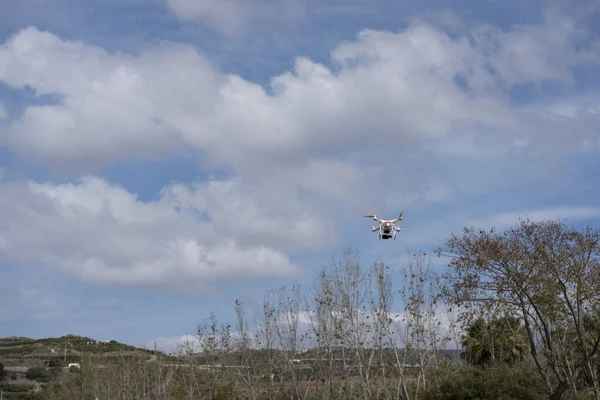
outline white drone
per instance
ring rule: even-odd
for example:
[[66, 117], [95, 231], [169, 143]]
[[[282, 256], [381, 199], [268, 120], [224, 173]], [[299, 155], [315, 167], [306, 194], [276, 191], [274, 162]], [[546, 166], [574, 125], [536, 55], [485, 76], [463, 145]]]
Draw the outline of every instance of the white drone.
[[389, 239], [393, 237], [394, 240], [396, 240], [396, 235], [401, 229], [400, 227], [395, 225], [399, 221], [403, 220], [403, 216], [404, 210], [401, 211], [398, 218], [390, 220], [384, 220], [380, 219], [375, 215], [367, 215], [363, 217], [370, 218], [379, 223], [379, 226], [375, 226], [372, 228], [372, 232], [379, 231], [379, 240], [384, 239]]

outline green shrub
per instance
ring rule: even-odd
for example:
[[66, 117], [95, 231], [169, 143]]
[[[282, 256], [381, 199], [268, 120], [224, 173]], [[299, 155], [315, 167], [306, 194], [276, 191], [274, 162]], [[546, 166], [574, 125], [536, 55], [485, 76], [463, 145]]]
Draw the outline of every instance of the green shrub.
[[587, 388], [583, 389], [579, 389], [579, 391], [575, 393], [574, 393], [572, 389], [568, 390], [563, 396], [564, 400], [595, 400], [596, 398], [593, 388]]
[[0, 381], [2, 381], [7, 378], [8, 372], [5, 368], [3, 363], [0, 363]]
[[17, 383], [3, 383], [1, 384], [0, 385], [0, 390], [1, 390], [5, 393], [25, 393], [30, 391], [34, 389], [35, 385], [28, 383], [21, 384]]
[[211, 396], [206, 396], [202, 398], [202, 400], [206, 399], [215, 400], [233, 400], [237, 398], [239, 398], [238, 397], [233, 389], [232, 385], [228, 385], [222, 384], [218, 386], [218, 387], [215, 395]]
[[495, 365], [486, 367], [470, 366], [461, 367], [443, 374], [438, 385], [431, 387], [420, 396], [420, 400], [528, 400], [547, 399], [545, 385], [534, 366], [526, 362], [510, 365]]
[[48, 382], [56, 378], [61, 372], [61, 367], [54, 367], [48, 368], [42, 365], [38, 365], [30, 368], [25, 372], [25, 377], [30, 380], [34, 380], [40, 382]]
[[48, 360], [48, 367], [61, 367], [66, 366], [63, 360], [59, 358], [52, 358]]

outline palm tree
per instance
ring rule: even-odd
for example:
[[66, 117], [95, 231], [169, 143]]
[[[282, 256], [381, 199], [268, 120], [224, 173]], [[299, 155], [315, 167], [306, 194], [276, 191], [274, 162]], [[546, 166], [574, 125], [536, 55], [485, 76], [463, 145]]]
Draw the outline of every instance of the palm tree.
[[522, 324], [519, 317], [506, 316], [490, 321], [490, 326], [494, 339], [494, 353], [497, 362], [505, 362], [511, 364], [522, 361], [526, 356], [528, 350], [527, 339], [525, 328]]
[[461, 358], [466, 360], [469, 364], [479, 365], [484, 364], [490, 361], [492, 357], [492, 346], [488, 329], [486, 322], [483, 318], [480, 318], [466, 328], [466, 335], [462, 336], [461, 344], [465, 350], [461, 355]]
[[484, 318], [480, 318], [467, 327], [466, 334], [462, 338], [462, 345], [465, 350], [460, 357], [464, 359], [470, 364], [479, 365], [496, 362], [514, 363], [523, 360], [527, 352], [526, 337], [524, 333], [524, 329], [518, 317], [505, 316], [500, 318], [492, 320], [488, 323]]

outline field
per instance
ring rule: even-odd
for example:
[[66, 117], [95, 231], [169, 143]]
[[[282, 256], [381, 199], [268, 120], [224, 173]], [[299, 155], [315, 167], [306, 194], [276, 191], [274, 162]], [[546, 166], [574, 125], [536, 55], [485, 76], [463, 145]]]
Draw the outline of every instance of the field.
[[[3, 400], [42, 399], [79, 399], [92, 393], [99, 398], [122, 399], [226, 399], [246, 398], [261, 399], [284, 398], [314, 398], [317, 393], [322, 396], [329, 394], [333, 398], [394, 398], [393, 394], [403, 384], [410, 392], [420, 385], [425, 372], [421, 365], [408, 363], [400, 372], [394, 360], [397, 349], [378, 350], [372, 349], [361, 358], [358, 351], [351, 352], [346, 349], [331, 349], [325, 354], [319, 349], [291, 353], [273, 349], [215, 351], [210, 354], [191, 354], [172, 356], [156, 351], [141, 349], [115, 342], [97, 342], [92, 339], [70, 335], [58, 338], [40, 339], [18, 338], [13, 337], [0, 339], [0, 358], [4, 364], [5, 378], [1, 385]], [[446, 351], [428, 355], [431, 359], [436, 358], [446, 371], [461, 365], [458, 351]], [[78, 367], [66, 368], [70, 363], [77, 363]], [[424, 355], [415, 352], [413, 358]]]

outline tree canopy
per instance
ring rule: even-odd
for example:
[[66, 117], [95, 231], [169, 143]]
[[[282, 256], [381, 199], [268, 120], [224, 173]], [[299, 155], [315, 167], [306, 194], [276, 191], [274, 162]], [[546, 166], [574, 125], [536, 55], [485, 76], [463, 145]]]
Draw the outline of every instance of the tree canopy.
[[568, 226], [563, 222], [548, 221], [536, 222], [524, 218], [517, 224], [501, 233], [493, 228], [488, 231], [465, 227], [461, 234], [452, 234], [437, 253], [450, 257], [450, 271], [444, 275], [446, 285], [444, 296], [449, 303], [461, 307], [463, 320], [467, 325], [484, 316], [492, 317], [499, 314], [517, 316], [523, 320], [530, 354], [546, 384], [550, 399], [558, 399], [580, 379], [588, 379], [594, 383], [596, 398], [600, 399], [596, 374], [600, 341], [600, 324], [592, 322], [598, 320], [600, 304], [600, 232], [589, 227], [577, 229]]

